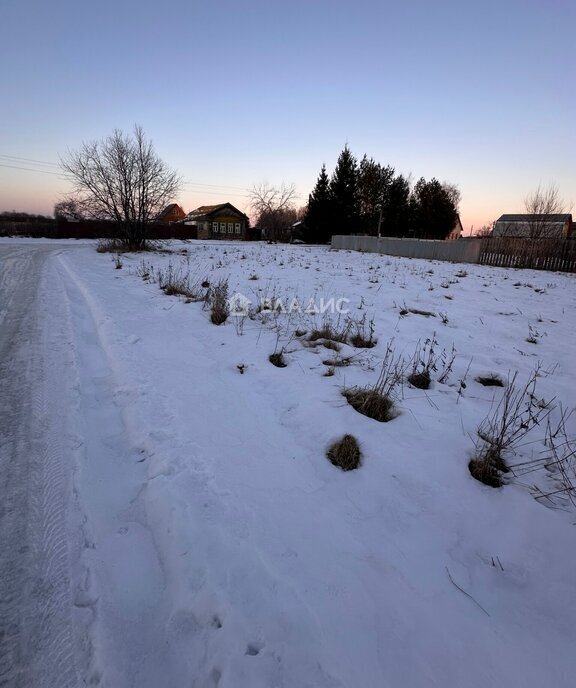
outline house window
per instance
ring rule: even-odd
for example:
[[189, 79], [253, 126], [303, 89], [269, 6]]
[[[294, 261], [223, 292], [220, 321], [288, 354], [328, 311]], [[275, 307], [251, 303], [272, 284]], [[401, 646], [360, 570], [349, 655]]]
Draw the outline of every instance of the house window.
[[228, 223], [228, 233], [231, 234], [233, 233], [233, 223]]
[[226, 223], [220, 223], [220, 231], [221, 233], [225, 233], [226, 231]]
[[236, 223], [235, 226], [235, 232], [236, 234], [240, 234], [241, 232], [241, 227], [240, 223]]
[[218, 231], [219, 227], [217, 222], [213, 222], [212, 228], [214, 233], [218, 233]]

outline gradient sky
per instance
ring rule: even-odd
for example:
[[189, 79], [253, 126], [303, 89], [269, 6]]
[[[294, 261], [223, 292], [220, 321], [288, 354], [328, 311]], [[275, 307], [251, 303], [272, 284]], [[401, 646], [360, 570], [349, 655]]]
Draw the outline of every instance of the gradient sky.
[[[411, 1], [327, 0], [150, 1], [144, 0], [0, 0], [0, 209], [50, 213], [67, 186], [53, 166], [16, 159], [20, 158], [57, 164], [59, 155], [85, 141], [104, 137], [115, 128], [128, 129], [139, 122], [164, 159], [188, 180], [179, 200], [187, 211], [198, 205], [229, 201], [246, 210], [246, 189], [256, 182], [295, 182], [303, 205], [324, 161], [331, 172], [345, 142], [359, 158], [365, 152], [402, 173], [455, 182], [462, 191], [461, 216], [466, 232], [498, 217], [502, 212], [522, 212], [525, 195], [540, 184], [555, 182], [569, 206], [576, 198], [576, 2], [572, 0], [505, 0], [471, 3], [464, 0]], [[5, 167], [10, 164], [56, 174]]]

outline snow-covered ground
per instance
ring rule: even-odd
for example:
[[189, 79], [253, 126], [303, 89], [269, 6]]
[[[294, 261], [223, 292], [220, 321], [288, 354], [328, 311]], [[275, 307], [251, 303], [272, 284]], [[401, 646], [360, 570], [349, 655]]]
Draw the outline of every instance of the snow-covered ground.
[[[73, 471], [70, 508], [71, 571], [70, 576], [75, 613], [76, 669], [81, 679], [108, 687], [328, 688], [542, 686], [572, 687], [576, 670], [576, 513], [566, 500], [536, 500], [532, 484], [547, 492], [558, 488], [553, 476], [541, 470], [494, 490], [474, 480], [468, 470], [478, 426], [504, 392], [475, 382], [480, 374], [517, 375], [523, 383], [540, 363], [537, 396], [558, 409], [573, 407], [576, 358], [576, 278], [572, 275], [412, 260], [302, 246], [197, 242], [171, 244], [169, 254], [124, 255], [119, 270], [110, 254], [97, 254], [91, 242], [62, 242], [46, 262], [40, 290], [51, 413], [63, 429]], [[325, 315], [310, 313], [261, 314], [213, 325], [203, 303], [163, 294], [153, 276], [170, 267], [195, 285], [227, 278], [230, 292], [245, 295], [255, 307], [263, 297], [306, 305], [345, 298], [349, 314], [329, 316], [340, 326], [349, 317], [374, 322], [375, 348], [361, 349], [344, 344], [339, 352], [307, 343], [307, 333], [323, 324]], [[436, 350], [457, 353], [450, 378], [424, 392], [406, 385], [398, 391], [398, 417], [382, 424], [356, 412], [341, 395], [342, 387], [376, 382], [387, 347], [407, 359], [433, 335]], [[327, 446], [347, 432], [359, 439], [364, 461], [358, 470], [343, 473], [326, 459]], [[515, 452], [518, 462], [543, 455], [543, 425]], [[277, 369], [267, 358], [282, 349], [288, 366]], [[323, 361], [350, 357], [350, 365], [330, 369]], [[569, 434], [576, 435], [576, 417], [568, 419]]]

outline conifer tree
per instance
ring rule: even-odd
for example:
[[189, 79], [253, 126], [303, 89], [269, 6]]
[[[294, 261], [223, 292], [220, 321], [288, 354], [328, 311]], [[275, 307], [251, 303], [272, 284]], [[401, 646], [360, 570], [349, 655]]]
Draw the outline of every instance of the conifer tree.
[[357, 162], [346, 144], [340, 155], [334, 172], [330, 181], [330, 193], [333, 209], [332, 234], [350, 234], [361, 230], [358, 205], [357, 184]]
[[437, 179], [433, 178], [428, 182], [422, 177], [414, 187], [412, 198], [413, 212], [412, 223], [415, 234], [418, 238], [433, 239], [445, 239], [454, 227], [457, 219], [457, 209], [455, 205], [455, 199], [454, 192], [442, 185]]
[[410, 199], [410, 185], [408, 179], [402, 175], [395, 176], [392, 169], [392, 177], [387, 187], [387, 191], [383, 206], [381, 233], [382, 236], [402, 237], [409, 234], [411, 212]]
[[364, 155], [358, 169], [358, 179], [357, 183], [359, 208], [362, 230], [372, 236], [377, 236], [381, 224], [385, 205], [388, 198], [390, 185], [395, 171], [390, 166], [385, 167]]
[[325, 243], [330, 240], [331, 235], [332, 209], [332, 204], [329, 186], [330, 186], [325, 164], [324, 163], [313, 191], [309, 196], [307, 211], [304, 221], [305, 229], [305, 238], [310, 243]]

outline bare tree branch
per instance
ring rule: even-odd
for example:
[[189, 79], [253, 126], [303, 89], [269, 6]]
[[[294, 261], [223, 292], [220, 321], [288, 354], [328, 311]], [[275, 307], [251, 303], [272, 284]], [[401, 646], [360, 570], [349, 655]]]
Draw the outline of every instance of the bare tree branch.
[[266, 230], [268, 240], [273, 241], [279, 241], [287, 225], [296, 221], [295, 201], [297, 196], [295, 184], [282, 183], [279, 187], [275, 187], [265, 182], [253, 185], [249, 191], [250, 205], [257, 217], [257, 225]]
[[164, 163], [155, 152], [151, 141], [147, 140], [141, 127], [136, 125], [131, 136], [117, 130], [104, 140], [84, 143], [78, 151], [68, 153], [60, 162], [62, 169], [72, 178], [73, 192], [68, 200], [83, 217], [113, 221], [117, 226], [117, 236], [127, 248], [137, 249], [145, 247], [147, 226], [167, 204], [173, 201], [181, 188], [181, 177]]
[[558, 188], [555, 184], [551, 184], [545, 188], [540, 186], [526, 197], [524, 204], [527, 215], [528, 233], [529, 238], [533, 239], [550, 238], [558, 238], [557, 230], [551, 222], [550, 215], [557, 215], [565, 213], [565, 205], [563, 201], [560, 197]]

